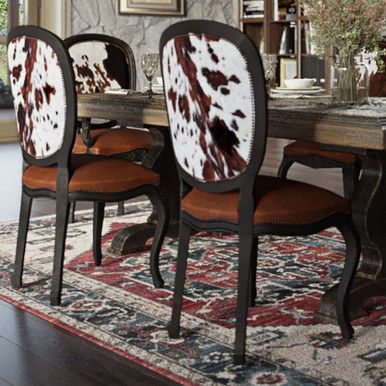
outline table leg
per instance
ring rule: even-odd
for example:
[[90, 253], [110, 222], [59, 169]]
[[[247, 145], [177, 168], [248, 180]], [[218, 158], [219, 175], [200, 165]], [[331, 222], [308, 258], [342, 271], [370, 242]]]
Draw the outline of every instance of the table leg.
[[[360, 237], [362, 252], [360, 266], [350, 294], [350, 315], [353, 320], [367, 314], [361, 307], [366, 298], [386, 295], [386, 152], [380, 151], [369, 151], [361, 157], [362, 165], [362, 172], [361, 177], [352, 199], [352, 213], [354, 222]], [[335, 319], [335, 303], [337, 286], [335, 285], [324, 294], [320, 306], [319, 315]]]
[[[178, 233], [179, 215], [179, 180], [176, 166], [169, 132], [168, 128], [162, 127], [147, 127], [152, 133], [155, 144], [149, 155], [146, 159], [145, 166], [149, 167], [152, 166], [152, 169], [160, 174], [161, 182], [168, 205], [170, 216], [168, 235], [172, 237], [177, 237]], [[156, 213], [153, 212], [146, 223], [140, 224], [130, 227], [125, 228], [118, 232], [112, 241], [111, 248], [112, 253], [119, 255], [123, 255], [137, 251], [141, 251], [148, 248], [145, 244], [148, 239], [154, 235], [156, 217]]]

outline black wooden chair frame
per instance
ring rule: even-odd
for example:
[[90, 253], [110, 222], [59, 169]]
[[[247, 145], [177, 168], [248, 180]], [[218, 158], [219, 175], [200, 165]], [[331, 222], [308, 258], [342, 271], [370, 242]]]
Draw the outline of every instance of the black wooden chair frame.
[[166, 202], [159, 186], [145, 185], [126, 191], [115, 193], [69, 192], [69, 184], [72, 170], [71, 165], [71, 152], [75, 139], [77, 123], [77, 96], [75, 88], [74, 74], [71, 61], [67, 48], [57, 36], [44, 29], [32, 26], [21, 26], [11, 30], [8, 36], [8, 44], [15, 38], [25, 36], [45, 41], [55, 52], [62, 70], [65, 90], [66, 102], [65, 131], [61, 148], [55, 154], [43, 159], [35, 159], [22, 149], [25, 166], [32, 165], [45, 167], [57, 164], [56, 191], [31, 189], [23, 184], [18, 236], [14, 272], [11, 280], [13, 288], [18, 289], [22, 286], [22, 278], [27, 234], [30, 216], [32, 200], [38, 197], [44, 197], [56, 199], [56, 225], [53, 273], [50, 300], [52, 305], [60, 305], [61, 299], [62, 281], [66, 234], [68, 222], [70, 202], [79, 201], [94, 201], [93, 242], [94, 261], [98, 265], [101, 261], [101, 236], [105, 203], [121, 201], [143, 195], [149, 196], [157, 211], [158, 220], [150, 257], [150, 269], [155, 287], [163, 287], [163, 281], [158, 268], [159, 253], [166, 231], [169, 217]]
[[191, 20], [175, 24], [165, 30], [161, 37], [160, 45], [161, 61], [163, 49], [167, 42], [177, 36], [192, 33], [213, 35], [226, 39], [237, 46], [247, 61], [255, 95], [254, 101], [255, 115], [254, 139], [249, 163], [244, 172], [236, 177], [227, 181], [211, 182], [203, 182], [194, 178], [183, 169], [177, 161], [177, 166], [181, 184], [181, 200], [193, 188], [212, 193], [218, 193], [238, 190], [240, 194], [238, 215], [241, 221], [237, 224], [220, 221], [203, 221], [194, 217], [183, 211], [181, 213], [178, 251], [172, 317], [168, 329], [170, 338], [180, 338], [180, 320], [185, 279], [190, 235], [192, 229], [219, 232], [235, 233], [239, 235], [238, 282], [237, 289], [236, 332], [234, 356], [234, 364], [244, 364], [245, 358], [246, 323], [248, 304], [253, 304], [256, 296], [256, 268], [258, 236], [267, 234], [280, 235], [309, 235], [335, 225], [342, 233], [346, 243], [346, 261], [339, 287], [337, 298], [337, 309], [338, 321], [344, 338], [352, 338], [353, 330], [348, 317], [348, 295], [358, 263], [360, 247], [358, 239], [350, 217], [345, 215], [333, 215], [319, 222], [305, 225], [280, 225], [270, 224], [259, 226], [254, 226], [255, 190], [256, 176], [261, 166], [265, 152], [267, 132], [267, 100], [261, 58], [253, 43], [241, 32], [231, 27], [217, 22], [201, 20]]
[[[125, 86], [129, 89], [136, 90], [136, 64], [134, 55], [129, 45], [121, 39], [103, 34], [89, 33], [70, 36], [63, 41], [68, 50], [75, 44], [94, 41], [110, 44], [119, 48], [124, 53], [127, 63], [128, 77], [129, 83]], [[153, 145], [149, 150], [140, 148], [124, 153], [118, 153], [107, 157], [112, 158], [121, 158], [136, 162], [140, 162], [144, 167], [152, 168], [155, 161], [161, 153], [163, 146], [163, 137], [155, 130], [149, 130], [152, 139]], [[91, 119], [87, 118], [81, 119], [79, 128], [82, 135], [82, 139], [87, 148], [87, 154], [90, 154], [90, 148], [96, 143], [91, 134], [91, 130], [111, 128], [117, 125], [118, 121], [109, 121], [99, 124], [91, 123]], [[75, 200], [70, 209], [70, 222], [75, 222]], [[118, 215], [124, 215], [124, 202], [118, 202]]]
[[318, 156], [289, 156], [284, 153], [282, 161], [279, 167], [277, 176], [281, 178], [287, 178], [288, 171], [293, 164], [297, 163], [316, 169], [338, 168], [342, 169], [343, 187], [344, 197], [347, 199], [351, 199], [353, 193], [359, 179], [360, 167], [357, 163], [346, 163]]

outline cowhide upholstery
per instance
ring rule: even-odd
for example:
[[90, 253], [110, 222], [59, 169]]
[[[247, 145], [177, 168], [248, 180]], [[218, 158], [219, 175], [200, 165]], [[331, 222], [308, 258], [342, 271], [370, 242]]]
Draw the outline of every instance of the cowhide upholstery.
[[52, 155], [62, 147], [65, 131], [65, 116], [66, 108], [65, 87], [61, 70], [56, 53], [51, 47], [41, 40], [29, 37], [20, 37], [11, 41], [8, 46], [8, 59], [11, 87], [13, 96], [20, 142], [25, 152], [37, 159], [46, 158]]
[[226, 39], [207, 35], [189, 34], [178, 36], [166, 43], [163, 50], [163, 72], [167, 105], [173, 144], [177, 160], [181, 167], [192, 176], [204, 182], [222, 181], [236, 177], [244, 171], [249, 161], [253, 139], [254, 115], [254, 93], [246, 61], [237, 47]]
[[118, 46], [101, 41], [94, 40], [74, 43], [68, 50], [73, 61], [77, 92], [81, 94], [104, 92], [109, 88], [128, 88], [129, 81], [128, 77], [128, 64], [124, 53]]

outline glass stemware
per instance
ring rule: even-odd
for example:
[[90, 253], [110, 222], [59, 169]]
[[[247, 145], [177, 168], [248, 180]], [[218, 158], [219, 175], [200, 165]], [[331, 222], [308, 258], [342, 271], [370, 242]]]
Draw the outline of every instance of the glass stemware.
[[267, 92], [269, 92], [271, 88], [275, 86], [276, 78], [276, 76], [277, 56], [273, 54], [262, 54], [261, 56], [262, 58], [265, 75]]
[[154, 77], [159, 64], [159, 54], [157, 53], [146, 53], [141, 56], [141, 67], [146, 78], [149, 83], [149, 89], [144, 93], [150, 96], [151, 97], [154, 93], [152, 90], [152, 81]]

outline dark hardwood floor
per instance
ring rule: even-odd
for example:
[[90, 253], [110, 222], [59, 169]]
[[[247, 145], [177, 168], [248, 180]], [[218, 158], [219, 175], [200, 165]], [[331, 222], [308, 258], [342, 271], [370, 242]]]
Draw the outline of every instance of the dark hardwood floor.
[[[99, 347], [14, 306], [0, 301], [0, 384], [27, 385], [151, 385], [173, 384], [172, 382], [137, 365], [132, 362]], [[17, 144], [0, 144], [0, 174], [2, 181], [0, 188], [0, 221], [17, 220], [19, 211], [21, 188], [21, 155]], [[325, 187], [337, 193], [342, 194], [342, 177], [340, 171], [334, 169], [326, 170], [313, 170], [296, 164], [290, 171], [289, 178], [295, 179]], [[282, 148], [288, 141], [269, 139], [265, 162], [261, 174], [275, 175], [282, 156]], [[35, 200], [32, 211], [32, 217], [55, 213], [55, 202], [50, 200]], [[90, 204], [81, 203], [78, 208], [91, 208]]]
[[13, 385], [134, 385], [161, 385], [170, 384], [170, 382], [155, 374], [140, 367], [132, 362], [88, 342], [31, 314], [21, 311], [12, 305], [0, 301], [0, 379]]

